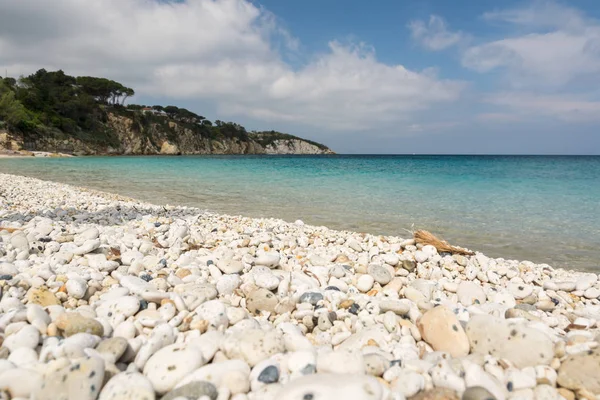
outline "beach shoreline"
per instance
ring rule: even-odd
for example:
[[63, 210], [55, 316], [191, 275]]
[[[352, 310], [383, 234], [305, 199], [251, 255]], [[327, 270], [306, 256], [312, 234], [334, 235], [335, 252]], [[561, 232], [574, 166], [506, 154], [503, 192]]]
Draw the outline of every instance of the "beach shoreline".
[[[47, 396], [66, 391], [75, 398], [85, 398], [69, 382], [81, 381], [105, 398], [122, 396], [132, 384], [148, 398], [175, 398], [187, 390], [219, 400], [298, 400], [314, 392], [337, 397], [342, 387], [350, 400], [400, 400], [438, 395], [453, 399], [586, 398], [600, 397], [600, 382], [594, 377], [600, 357], [600, 282], [598, 274], [566, 270], [532, 262], [439, 252], [434, 246], [417, 244], [414, 239], [356, 233], [276, 219], [217, 214], [192, 207], [150, 204], [119, 195], [21, 176], [0, 174], [0, 276], [3, 343], [12, 371], [9, 380], [0, 370], [0, 386], [18, 397]], [[26, 352], [30, 365], [18, 361]]]

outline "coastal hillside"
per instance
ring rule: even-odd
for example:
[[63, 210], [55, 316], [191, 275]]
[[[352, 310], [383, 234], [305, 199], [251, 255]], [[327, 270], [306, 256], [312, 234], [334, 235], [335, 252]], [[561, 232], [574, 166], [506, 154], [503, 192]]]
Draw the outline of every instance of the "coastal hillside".
[[240, 124], [217, 120], [213, 122], [186, 109], [172, 106], [125, 104], [126, 100], [135, 94], [134, 90], [110, 79], [91, 77], [75, 77], [67, 75], [62, 71], [49, 72], [42, 69], [33, 74], [19, 79], [9, 78], [0, 79], [0, 151], [40, 151], [66, 153], [78, 155], [231, 154], [334, 154], [327, 146], [291, 135], [274, 131], [258, 132], [249, 132]]

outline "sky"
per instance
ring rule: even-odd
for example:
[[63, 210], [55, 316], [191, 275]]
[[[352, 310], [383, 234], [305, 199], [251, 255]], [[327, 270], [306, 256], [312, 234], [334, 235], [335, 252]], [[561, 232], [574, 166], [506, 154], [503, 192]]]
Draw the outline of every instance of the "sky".
[[52, 0], [0, 0], [0, 75], [25, 76], [40, 68], [64, 70], [67, 74], [101, 76], [113, 79], [137, 90], [132, 103], [182, 106], [208, 118], [239, 122], [249, 130], [278, 130], [325, 143], [338, 153], [429, 154], [600, 154], [600, 2], [596, 0], [561, 1], [421, 0], [381, 0], [370, 2], [359, 0]]

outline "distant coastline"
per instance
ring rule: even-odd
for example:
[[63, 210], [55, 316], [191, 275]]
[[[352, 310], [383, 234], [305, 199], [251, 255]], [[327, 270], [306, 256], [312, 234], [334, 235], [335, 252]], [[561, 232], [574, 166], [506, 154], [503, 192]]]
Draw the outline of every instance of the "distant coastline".
[[7, 77], [0, 79], [0, 96], [2, 103], [0, 110], [0, 153], [16, 152], [22, 156], [34, 152], [49, 153], [53, 157], [61, 154], [80, 155], [178, 155], [223, 154], [333, 154], [332, 150], [320, 143], [277, 131], [248, 131], [238, 123], [217, 120], [213, 122], [200, 115], [183, 108], [172, 106], [124, 104], [127, 99], [136, 94], [134, 90], [112, 80], [87, 76], [75, 77], [67, 75], [62, 71], [49, 72], [42, 69], [31, 75], [18, 80]]

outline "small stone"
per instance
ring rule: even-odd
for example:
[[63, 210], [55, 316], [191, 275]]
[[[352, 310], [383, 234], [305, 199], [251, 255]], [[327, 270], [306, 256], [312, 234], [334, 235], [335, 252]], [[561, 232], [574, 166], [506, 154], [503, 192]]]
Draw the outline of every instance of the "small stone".
[[95, 250], [99, 248], [101, 243], [99, 239], [95, 239], [93, 240], [87, 240], [80, 246], [71, 252], [75, 255], [84, 255], [90, 253]]
[[376, 264], [370, 264], [367, 269], [368, 274], [372, 276], [375, 281], [382, 285], [385, 285], [391, 281], [392, 277], [391, 273], [388, 269], [380, 265]]
[[364, 293], [368, 292], [372, 288], [375, 281], [373, 277], [371, 275], [365, 274], [359, 277], [356, 284], [357, 289]]
[[262, 370], [257, 379], [260, 382], [267, 384], [278, 382], [279, 378], [279, 370], [275, 365], [271, 365]]
[[16, 249], [20, 251], [29, 251], [29, 242], [27, 238], [23, 233], [19, 232], [14, 234], [13, 235], [10, 240], [10, 244]]
[[506, 310], [505, 314], [505, 318], [507, 319], [514, 318], [522, 318], [526, 319], [530, 321], [540, 321], [540, 318], [539, 318], [528, 312], [524, 310], [516, 308], [511, 308]]
[[115, 320], [122, 318], [122, 321], [128, 317], [135, 315], [140, 308], [140, 300], [134, 296], [125, 296], [104, 302], [96, 308], [97, 317], [103, 317]]
[[333, 400], [337, 399], [360, 400], [379, 400], [383, 398], [383, 388], [376, 378], [367, 375], [345, 374], [317, 374], [313, 375], [307, 375], [294, 380], [283, 386], [276, 394], [274, 399], [281, 400]]
[[595, 287], [591, 287], [587, 289], [586, 289], [584, 293], [584, 297], [588, 299], [596, 299], [600, 298], [600, 289]]
[[243, 265], [241, 261], [237, 260], [219, 260], [216, 265], [224, 274], [238, 274], [242, 272], [243, 270]]
[[155, 400], [155, 393], [151, 383], [146, 377], [139, 373], [135, 372], [123, 372], [113, 376], [106, 384], [102, 390], [98, 399], [99, 400], [113, 400], [117, 399], [130, 400]]
[[261, 288], [260, 288], [251, 292], [246, 299], [246, 307], [250, 312], [254, 314], [258, 313], [262, 311], [274, 312], [278, 302], [277, 298], [271, 291]]
[[517, 283], [509, 283], [507, 287], [509, 292], [515, 297], [513, 298], [520, 300], [525, 298], [532, 294], [533, 290], [534, 289], [530, 286], [525, 284]]
[[0, 399], [6, 400], [19, 398], [26, 399], [32, 398], [31, 395], [33, 390], [42, 384], [42, 374], [41, 374], [29, 368], [31, 367], [21, 368], [16, 368], [14, 364], [8, 362], [10, 367], [0, 372]]
[[462, 396], [462, 400], [497, 400], [494, 395], [490, 393], [487, 389], [479, 386], [474, 386], [467, 388], [464, 392]]
[[253, 367], [259, 362], [276, 354], [284, 352], [285, 346], [283, 339], [280, 333], [276, 331], [263, 331], [259, 329], [250, 329], [234, 333], [225, 340], [222, 346], [225, 355], [230, 359], [237, 358], [245, 360], [249, 365]]
[[558, 371], [558, 376], [557, 381], [559, 385], [565, 388], [570, 389], [575, 391], [584, 389], [597, 395], [600, 395], [600, 375], [598, 369], [600, 362], [600, 349], [594, 351], [582, 352], [569, 356], [562, 362]]
[[191, 399], [202, 399], [207, 397], [211, 400], [217, 400], [218, 394], [216, 387], [212, 383], [205, 381], [193, 381], [170, 391], [161, 398], [161, 400]]
[[410, 310], [410, 304], [407, 300], [391, 299], [384, 299], [379, 302], [380, 311], [384, 313], [388, 311], [391, 311], [398, 315], [403, 316], [407, 315]]
[[402, 260], [401, 263], [402, 268], [403, 268], [408, 271], [411, 272], [416, 269], [416, 265], [415, 261], [411, 260]]
[[11, 352], [17, 349], [22, 347], [31, 349], [35, 349], [39, 342], [40, 337], [40, 333], [38, 329], [31, 325], [26, 325], [18, 331], [4, 338], [3, 346], [8, 348]]
[[101, 323], [94, 319], [85, 317], [76, 312], [68, 312], [60, 315], [55, 321], [56, 326], [63, 331], [64, 336], [67, 337], [71, 336], [77, 333], [89, 333], [98, 336], [103, 336], [104, 332], [104, 329]]
[[37, 304], [43, 307], [54, 305], [60, 305], [61, 303], [58, 299], [55, 294], [50, 291], [46, 286], [41, 286], [37, 288], [32, 288], [28, 290], [27, 297], [29, 304]]
[[339, 303], [339, 308], [342, 309], [347, 309], [351, 307], [354, 303], [354, 300], [348, 299], [344, 300]]
[[176, 271], [175, 275], [181, 279], [185, 278], [187, 276], [191, 275], [191, 271], [189, 269], [185, 268], [181, 268]]
[[557, 390], [560, 396], [567, 400], [574, 400], [576, 399], [576, 395], [571, 390], [564, 388], [558, 388]]
[[469, 306], [473, 304], [484, 304], [487, 298], [484, 292], [482, 287], [478, 284], [470, 281], [462, 281], [458, 286], [457, 293], [458, 299], [461, 304], [465, 306]]
[[462, 357], [468, 355], [470, 349], [469, 340], [462, 326], [452, 311], [447, 308], [442, 306], [438, 306], [426, 312], [420, 319], [417, 324], [424, 341], [431, 345], [434, 350], [447, 352], [454, 357]]
[[107, 356], [114, 363], [118, 362], [121, 357], [126, 351], [128, 346], [128, 342], [125, 338], [121, 337], [111, 337], [113, 338], [106, 339], [100, 342], [96, 348], [96, 352], [97, 351], [104, 356]]
[[373, 376], [382, 376], [387, 369], [389, 369], [391, 364], [389, 360], [382, 355], [374, 353], [364, 355], [364, 361], [365, 365], [366, 373]]
[[254, 262], [255, 265], [259, 265], [264, 266], [271, 268], [275, 268], [279, 265], [280, 261], [280, 257], [279, 253], [275, 252], [265, 252], [263, 253], [258, 255]]
[[219, 300], [211, 300], [202, 304], [196, 309], [196, 313], [200, 319], [208, 321], [210, 326], [212, 326], [216, 328], [223, 327], [227, 328], [229, 321], [226, 310], [225, 304]]
[[457, 393], [449, 389], [443, 388], [436, 388], [428, 390], [421, 392], [414, 396], [409, 399], [411, 400], [458, 400], [460, 399]]
[[273, 290], [277, 288], [280, 282], [276, 276], [271, 273], [257, 273], [254, 277], [255, 284], [259, 287], [269, 290]]
[[497, 358], [503, 358], [509, 360], [518, 368], [540, 365], [548, 365], [554, 357], [554, 346], [552, 340], [542, 331], [517, 323], [487, 315], [473, 315], [468, 323], [466, 330], [472, 353], [489, 354]]
[[356, 351], [344, 350], [338, 350], [319, 354], [317, 358], [317, 371], [320, 373], [351, 374], [363, 374], [366, 370], [363, 355]]
[[143, 370], [144, 374], [151, 383], [157, 393], [164, 394], [172, 389], [188, 374], [205, 364], [205, 361], [199, 348], [182, 344], [173, 344], [162, 348], [152, 355], [146, 363]]
[[321, 293], [315, 292], [306, 292], [300, 296], [299, 302], [302, 303], [309, 303], [315, 306], [319, 301], [323, 300], [323, 296]]
[[44, 378], [43, 385], [36, 389], [32, 398], [39, 400], [67, 400], [71, 399], [86, 400], [95, 400], [98, 396], [103, 382], [105, 370], [104, 363], [102, 359], [95, 357], [80, 358], [60, 369], [48, 374]]

